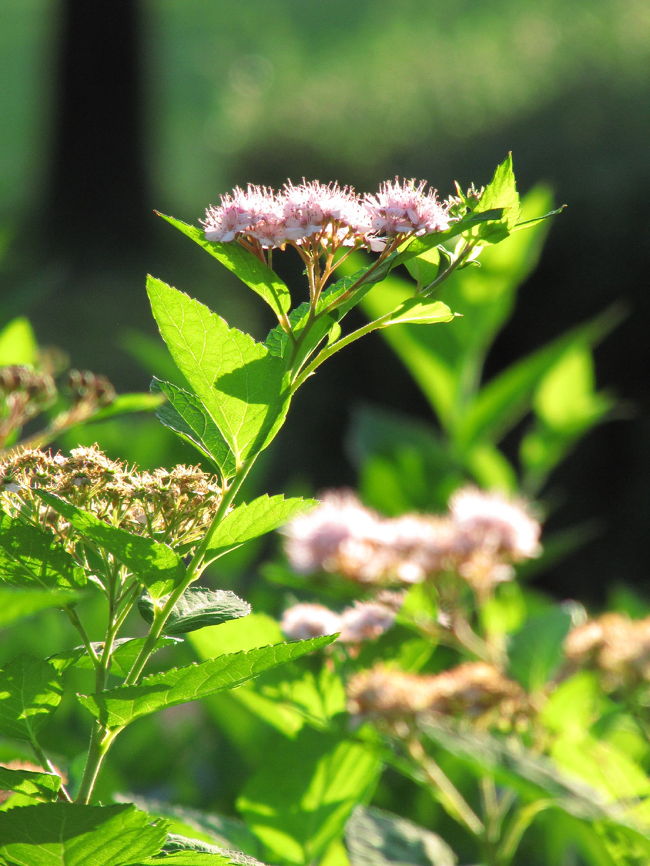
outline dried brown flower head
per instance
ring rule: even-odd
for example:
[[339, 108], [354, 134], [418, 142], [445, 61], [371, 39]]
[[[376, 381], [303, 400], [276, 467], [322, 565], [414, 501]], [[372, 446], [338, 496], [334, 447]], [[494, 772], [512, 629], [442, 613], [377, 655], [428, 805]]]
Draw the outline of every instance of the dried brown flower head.
[[628, 687], [634, 687], [644, 682], [650, 682], [650, 616], [640, 620], [633, 620], [625, 615], [611, 612], [578, 626], [570, 631], [565, 641], [565, 656], [572, 667], [592, 667], [601, 673], [605, 687], [611, 690]]

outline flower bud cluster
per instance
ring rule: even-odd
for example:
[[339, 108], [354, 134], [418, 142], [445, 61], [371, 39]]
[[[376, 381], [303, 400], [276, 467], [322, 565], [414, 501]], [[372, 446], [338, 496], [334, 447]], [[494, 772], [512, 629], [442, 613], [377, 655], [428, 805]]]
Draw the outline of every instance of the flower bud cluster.
[[281, 623], [282, 632], [290, 639], [302, 639], [339, 633], [339, 640], [344, 643], [356, 645], [368, 640], [374, 640], [392, 626], [398, 608], [392, 600], [390, 604], [377, 600], [370, 601], [355, 601], [353, 605], [345, 609], [339, 614], [320, 604], [297, 604], [285, 610]]
[[381, 251], [388, 239], [403, 238], [445, 230], [451, 222], [447, 204], [438, 200], [436, 190], [428, 189], [425, 181], [395, 179], [381, 184], [376, 194], [358, 195], [351, 187], [304, 180], [297, 185], [288, 180], [279, 192], [263, 186], [248, 185], [246, 189], [237, 187], [229, 194], [221, 195], [219, 205], [209, 207], [202, 222], [207, 240], [224, 243], [239, 241], [254, 248], [283, 248], [288, 243], [296, 245], [316, 244], [333, 251], [342, 246], [364, 247]]
[[414, 718], [421, 714], [434, 714], [443, 716], [468, 718], [481, 721], [501, 716], [510, 718], [525, 711], [526, 697], [520, 686], [508, 678], [495, 666], [482, 662], [469, 662], [435, 675], [410, 674], [380, 665], [353, 675], [347, 686], [349, 712], [358, 717], [376, 717], [390, 720]]
[[395, 518], [386, 518], [363, 506], [352, 492], [328, 492], [317, 508], [296, 518], [284, 528], [285, 548], [291, 565], [297, 572], [306, 574], [321, 571], [339, 574], [360, 584], [378, 585], [390, 583], [413, 584], [449, 572], [456, 573], [479, 594], [489, 592], [495, 584], [512, 576], [512, 563], [539, 555], [540, 526], [522, 502], [512, 501], [497, 493], [486, 493], [473, 488], [463, 488], [450, 498], [448, 515], [444, 516], [409, 514]]
[[621, 688], [633, 688], [641, 684], [650, 682], [650, 616], [640, 620], [633, 620], [622, 614], [610, 612], [571, 629], [565, 641], [565, 655], [570, 666], [574, 668], [591, 667], [600, 673], [605, 686], [609, 691]]
[[11, 513], [20, 513], [40, 522], [46, 522], [61, 539], [70, 544], [69, 526], [61, 516], [52, 512], [33, 491], [37, 488], [47, 490], [78, 506], [90, 511], [112, 525], [168, 543], [191, 543], [200, 539], [215, 513], [221, 497], [221, 491], [216, 478], [205, 473], [198, 467], [179, 465], [170, 470], [141, 471], [122, 462], [110, 459], [97, 446], [74, 448], [69, 456], [31, 449], [17, 452], [0, 464], [0, 504]]
[[0, 446], [7, 440], [13, 431], [21, 428], [31, 419], [50, 406], [56, 398], [57, 390], [53, 377], [48, 373], [38, 371], [30, 367], [21, 365], [13, 365], [0, 368]]

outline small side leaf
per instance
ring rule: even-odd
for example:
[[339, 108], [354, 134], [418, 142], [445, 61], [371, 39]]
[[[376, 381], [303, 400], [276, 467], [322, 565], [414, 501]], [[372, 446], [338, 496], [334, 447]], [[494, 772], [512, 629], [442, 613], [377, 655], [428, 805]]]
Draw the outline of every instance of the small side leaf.
[[278, 528], [298, 514], [315, 506], [318, 501], [299, 498], [286, 498], [282, 495], [269, 496], [263, 495], [249, 503], [242, 504], [229, 513], [219, 525], [211, 540], [206, 552], [206, 558], [213, 560], [234, 549], [245, 542], [265, 534]]
[[269, 267], [237, 243], [223, 243], [208, 241], [203, 230], [197, 227], [161, 213], [161, 217], [200, 246], [238, 277], [243, 282], [259, 295], [271, 308], [279, 318], [288, 312], [291, 306], [291, 299], [289, 289], [282, 279]]
[[59, 675], [48, 662], [27, 656], [20, 656], [0, 670], [0, 731], [3, 735], [30, 741], [58, 706], [62, 697], [62, 688]]
[[58, 775], [42, 772], [37, 772], [11, 768], [0, 765], [0, 790], [17, 792], [33, 799], [48, 801], [55, 799], [60, 788], [62, 780]]
[[[188, 587], [173, 608], [164, 628], [165, 633], [169, 635], [181, 635], [208, 626], [217, 625], [232, 619], [248, 615], [251, 611], [250, 605], [232, 592], [223, 590], [215, 590], [198, 587]], [[138, 603], [140, 614], [149, 623], [153, 622], [154, 602], [149, 597], [143, 596]]]
[[185, 576], [185, 568], [181, 559], [169, 546], [109, 525], [98, 518], [93, 514], [69, 503], [54, 494], [41, 490], [35, 490], [41, 499], [66, 518], [78, 533], [99, 545], [112, 554], [143, 581], [152, 597], [159, 598], [169, 593]]
[[410, 298], [398, 306], [393, 312], [390, 319], [381, 326], [386, 327], [396, 324], [430, 324], [448, 322], [452, 321], [457, 314], [453, 313], [446, 304], [440, 301], [417, 298]]
[[285, 643], [254, 649], [247, 652], [229, 654], [198, 664], [173, 669], [146, 677], [138, 686], [124, 686], [92, 695], [79, 695], [78, 699], [92, 714], [110, 728], [123, 727], [138, 718], [167, 707], [203, 698], [221, 691], [235, 688], [264, 671], [326, 646], [334, 640], [334, 635], [307, 640]]

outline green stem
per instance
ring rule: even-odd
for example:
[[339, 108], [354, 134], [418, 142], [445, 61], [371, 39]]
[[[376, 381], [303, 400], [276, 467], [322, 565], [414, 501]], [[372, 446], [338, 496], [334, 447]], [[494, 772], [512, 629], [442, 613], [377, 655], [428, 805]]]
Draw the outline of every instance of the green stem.
[[87, 758], [81, 783], [75, 802], [85, 805], [90, 804], [98, 776], [104, 760], [116, 736], [122, 729], [108, 730], [98, 722], [94, 725], [91, 736]]
[[524, 834], [536, 816], [544, 810], [553, 806], [553, 802], [549, 800], [538, 800], [523, 807], [516, 812], [500, 846], [497, 860], [498, 866], [509, 866], [515, 854]]
[[434, 280], [420, 290], [419, 294], [427, 297], [449, 276], [465, 261], [473, 249], [476, 245], [477, 241], [468, 241], [463, 249], [452, 263]]
[[483, 823], [452, 782], [435, 761], [426, 753], [418, 739], [410, 739], [407, 744], [409, 754], [438, 793], [440, 801], [450, 816], [462, 824], [475, 836], [480, 837], [485, 834], [485, 827]]
[[96, 670], [100, 663], [99, 658], [90, 641], [86, 631], [74, 608], [71, 606], [66, 606], [65, 610], [74, 627], [76, 628], [80, 635], [84, 646]]
[[324, 348], [316, 357], [300, 374], [292, 385], [292, 393], [296, 392], [324, 361], [355, 341], [380, 328], [392, 318], [393, 310], [342, 338], [336, 342]]
[[232, 481], [230, 486], [223, 496], [210, 526], [187, 568], [184, 580], [170, 593], [163, 607], [154, 611], [154, 617], [147, 637], [125, 680], [123, 685], [132, 685], [137, 683], [151, 655], [175, 604], [190, 584], [199, 578], [204, 568], [205, 556], [214, 535], [220, 523], [234, 499], [258, 455], [254, 454], [242, 464]]

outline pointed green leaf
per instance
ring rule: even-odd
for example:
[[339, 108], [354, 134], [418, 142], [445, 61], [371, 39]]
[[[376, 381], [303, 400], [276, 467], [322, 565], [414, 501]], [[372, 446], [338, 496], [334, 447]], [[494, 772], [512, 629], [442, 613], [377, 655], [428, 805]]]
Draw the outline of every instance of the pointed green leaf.
[[352, 866], [428, 866], [455, 866], [457, 859], [451, 848], [436, 834], [400, 816], [378, 809], [358, 806], [346, 826], [346, 845]]
[[563, 646], [565, 638], [571, 626], [571, 613], [559, 607], [555, 607], [549, 611], [532, 617], [511, 637], [508, 648], [509, 661], [508, 672], [515, 679], [529, 692], [535, 692], [542, 689], [556, 672], [564, 658]]
[[40, 528], [4, 514], [0, 512], [0, 580], [13, 584], [37, 584], [44, 588], [58, 588], [73, 589], [83, 586], [86, 582], [86, 575], [71, 556], [56, 540], [53, 534]]
[[138, 718], [167, 707], [199, 699], [227, 689], [235, 688], [264, 671], [326, 646], [334, 640], [334, 635], [320, 638], [286, 643], [254, 649], [247, 652], [227, 654], [202, 663], [174, 669], [145, 677], [138, 686], [123, 686], [93, 695], [81, 695], [77, 698], [92, 714], [110, 728], [123, 727]]
[[159, 280], [149, 277], [147, 287], [154, 315], [162, 335], [176, 364], [222, 433], [239, 466], [251, 454], [267, 446], [283, 422], [289, 403], [288, 381], [282, 359], [270, 354], [268, 349], [249, 335], [228, 326], [226, 322], [202, 304]]
[[445, 303], [435, 300], [421, 299], [416, 297], [406, 300], [395, 309], [390, 319], [381, 326], [386, 327], [396, 324], [429, 324], [449, 322], [453, 320], [457, 314], [453, 313]]
[[33, 330], [28, 320], [24, 317], [17, 317], [8, 323], [0, 332], [0, 366], [19, 365], [33, 366], [37, 362], [38, 347]]
[[247, 541], [265, 534], [278, 528], [297, 515], [317, 505], [317, 501], [298, 498], [286, 498], [282, 495], [269, 496], [265, 494], [250, 502], [238, 506], [226, 516], [212, 536], [206, 552], [206, 558], [215, 559]]
[[3, 735], [20, 739], [30, 740], [57, 708], [62, 698], [62, 689], [59, 675], [48, 662], [25, 656], [20, 656], [5, 666], [0, 672], [0, 731]]
[[482, 211], [493, 209], [503, 209], [503, 214], [498, 220], [485, 223], [472, 230], [473, 235], [488, 243], [497, 243], [506, 237], [518, 222], [520, 214], [520, 205], [512, 163], [512, 155], [510, 152], [505, 160], [497, 167], [491, 181], [485, 188], [477, 205], [477, 210]]
[[[246, 616], [252, 611], [249, 604], [230, 591], [208, 589], [200, 587], [189, 587], [176, 602], [164, 627], [164, 633], [171, 635], [181, 635], [208, 626], [217, 625], [232, 619]], [[143, 618], [149, 623], [153, 622], [154, 604], [150, 598], [143, 596], [138, 603], [139, 610]]]
[[50, 801], [55, 799], [60, 788], [62, 780], [58, 775], [42, 772], [37, 772], [20, 769], [12, 769], [0, 765], [0, 790], [17, 792], [35, 800]]
[[125, 866], [159, 852], [166, 836], [164, 822], [155, 822], [147, 815], [127, 805], [103, 806], [90, 806], [62, 803], [50, 803], [13, 809], [0, 814], [0, 856], [13, 866]]
[[80, 593], [68, 590], [50, 589], [38, 589], [0, 586], [0, 626], [5, 626], [16, 620], [26, 617], [50, 607], [64, 607], [74, 603], [80, 598]]
[[232, 477], [235, 471], [235, 461], [231, 450], [217, 426], [196, 395], [172, 383], [153, 378], [151, 390], [163, 392], [168, 401], [158, 408], [156, 414], [160, 421], [198, 449], [206, 458], [216, 464], [223, 479], [227, 480]]
[[236, 804], [248, 825], [278, 860], [288, 864], [318, 863], [330, 844], [341, 837], [346, 823], [355, 806], [369, 798], [375, 786], [381, 766], [378, 756], [360, 743], [343, 740], [305, 727], [293, 741], [278, 737], [260, 769], [246, 784]]
[[288, 312], [291, 306], [291, 297], [287, 285], [274, 271], [238, 243], [223, 243], [208, 241], [202, 229], [167, 215], [158, 214], [164, 219], [208, 252], [260, 296], [271, 308], [279, 318]]
[[159, 598], [167, 594], [182, 581], [185, 575], [185, 567], [180, 557], [167, 545], [107, 524], [91, 513], [69, 503], [55, 495], [43, 490], [35, 490], [37, 494], [56, 511], [65, 517], [79, 534], [99, 545], [127, 567], [146, 585], [152, 598]]

